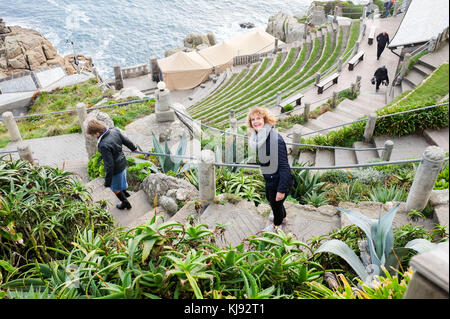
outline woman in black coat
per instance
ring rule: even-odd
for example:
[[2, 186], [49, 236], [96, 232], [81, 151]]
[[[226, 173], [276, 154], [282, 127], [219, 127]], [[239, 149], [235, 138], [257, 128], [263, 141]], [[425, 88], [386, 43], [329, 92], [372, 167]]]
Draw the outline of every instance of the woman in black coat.
[[377, 59], [378, 61], [380, 57], [385, 48], [389, 43], [389, 36], [385, 31], [381, 33], [376, 37], [377, 43]]
[[265, 108], [255, 107], [248, 112], [248, 125], [254, 131], [250, 137], [249, 142], [250, 147], [257, 151], [258, 161], [261, 166], [261, 171], [265, 179], [266, 191], [266, 197], [270, 204], [273, 214], [273, 225], [268, 226], [264, 231], [275, 231], [277, 227], [286, 222], [286, 211], [283, 204], [293, 184], [293, 180], [288, 160], [286, 145], [282, 137], [276, 131], [273, 127], [276, 121], [275, 117]]
[[126, 172], [127, 162], [124, 154], [122, 150], [122, 145], [127, 146], [132, 151], [136, 151], [137, 147], [127, 138], [121, 134], [117, 128], [112, 128], [108, 129], [103, 123], [97, 120], [92, 120], [88, 122], [86, 134], [97, 137], [98, 141], [98, 149], [104, 162], [105, 172], [105, 181], [104, 186], [110, 188], [121, 202], [121, 203], [115, 206], [120, 210], [133, 208], [127, 199], [130, 195], [127, 191], [128, 186], [126, 178]]

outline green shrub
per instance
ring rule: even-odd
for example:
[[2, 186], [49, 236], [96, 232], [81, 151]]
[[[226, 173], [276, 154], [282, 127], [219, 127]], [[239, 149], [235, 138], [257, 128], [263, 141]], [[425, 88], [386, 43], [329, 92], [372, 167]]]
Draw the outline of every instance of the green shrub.
[[440, 172], [437, 178], [435, 185], [433, 189], [440, 190], [445, 189], [449, 189], [449, 166], [448, 162], [446, 163], [445, 163], [443, 168]]

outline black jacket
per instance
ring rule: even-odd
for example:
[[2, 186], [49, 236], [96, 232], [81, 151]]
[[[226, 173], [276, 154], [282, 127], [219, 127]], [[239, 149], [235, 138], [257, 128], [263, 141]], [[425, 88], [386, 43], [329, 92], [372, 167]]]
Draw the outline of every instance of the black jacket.
[[[266, 184], [266, 188], [275, 189], [279, 192], [287, 195], [293, 183], [293, 179], [288, 160], [286, 144], [281, 136], [276, 131], [272, 129], [265, 142], [262, 146], [258, 153], [258, 159]], [[272, 140], [276, 140], [277, 146], [277, 154], [271, 154], [271, 146]], [[265, 149], [265, 154], [267, 154], [267, 159], [260, 155], [260, 151]], [[274, 169], [271, 169], [271, 165], [274, 165]]]
[[386, 68], [384, 67], [380, 67], [375, 71], [374, 75], [377, 80], [377, 81], [381, 82], [382, 81], [387, 81], [387, 83], [389, 83], [388, 72]]
[[127, 167], [127, 162], [124, 154], [122, 150], [122, 145], [127, 146], [131, 151], [135, 151], [137, 149], [135, 145], [127, 138], [121, 134], [117, 128], [112, 128], [107, 130], [104, 134], [99, 137], [98, 145], [98, 149], [101, 154], [104, 163], [105, 171], [105, 180], [104, 187], [111, 187], [112, 177], [115, 175], [123, 171]]
[[386, 34], [380, 33], [376, 38], [378, 47], [383, 48], [389, 43], [389, 36], [386, 32]]

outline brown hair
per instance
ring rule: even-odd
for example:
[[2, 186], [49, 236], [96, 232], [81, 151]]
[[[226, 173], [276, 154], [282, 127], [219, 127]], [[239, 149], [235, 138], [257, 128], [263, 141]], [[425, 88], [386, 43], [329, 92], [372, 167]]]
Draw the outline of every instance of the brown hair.
[[87, 126], [86, 133], [86, 134], [90, 135], [94, 135], [97, 133], [103, 133], [106, 128], [107, 130], [107, 126], [99, 120], [94, 119], [89, 121]]
[[248, 127], [253, 128], [251, 122], [251, 116], [257, 114], [263, 117], [265, 125], [266, 123], [270, 125], [274, 126], [276, 122], [276, 118], [275, 117], [268, 109], [260, 107], [255, 107], [251, 109], [250, 110], [247, 117], [247, 121]]

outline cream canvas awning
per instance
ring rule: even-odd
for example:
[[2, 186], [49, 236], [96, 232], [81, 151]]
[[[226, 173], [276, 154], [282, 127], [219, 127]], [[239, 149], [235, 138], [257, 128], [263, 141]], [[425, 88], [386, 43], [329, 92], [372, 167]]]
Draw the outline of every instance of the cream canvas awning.
[[166, 85], [169, 90], [186, 90], [194, 88], [208, 79], [208, 77], [212, 70], [212, 66], [202, 57], [196, 52], [191, 52], [187, 53], [180, 51], [168, 57], [158, 60], [159, 67], [163, 75], [163, 79]]
[[394, 48], [398, 47], [423, 43], [428, 41], [433, 37], [437, 37], [443, 30], [449, 26], [449, 0], [412, 0], [408, 8], [396, 33], [392, 38], [388, 46], [390, 48]]
[[[248, 55], [267, 52], [273, 50], [275, 47], [275, 40], [276, 38], [271, 35], [260, 28], [256, 28], [251, 31], [247, 33], [242, 34], [232, 39], [225, 41], [226, 43], [234, 49], [234, 56]], [[283, 42], [279, 41], [279, 45]]]
[[227, 68], [232, 66], [235, 49], [226, 43], [222, 42], [216, 45], [197, 51], [201, 56], [213, 66], [217, 68], [220, 68], [220, 72], [223, 72]]

